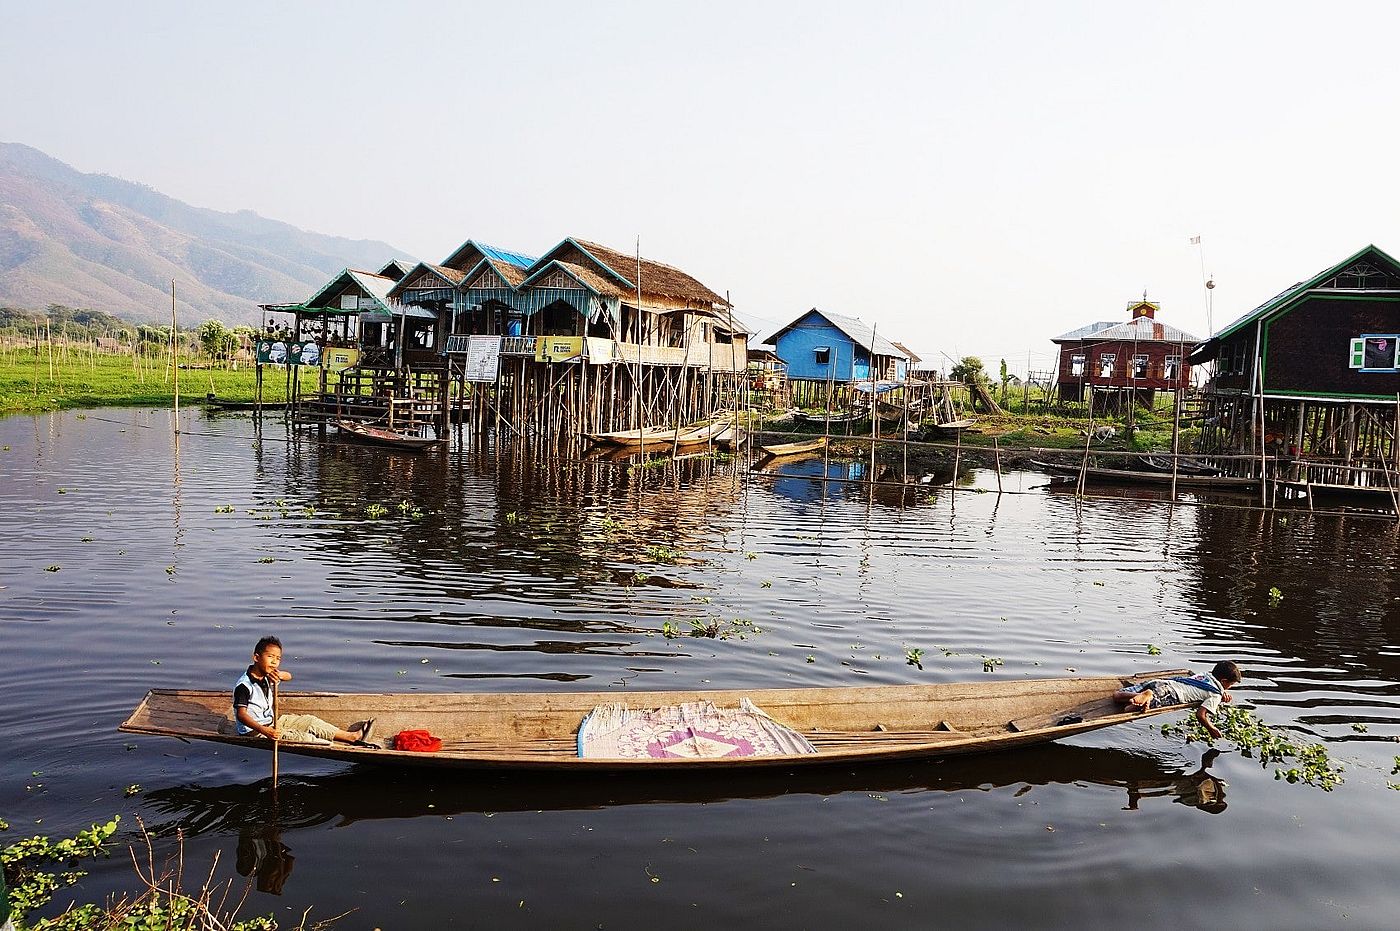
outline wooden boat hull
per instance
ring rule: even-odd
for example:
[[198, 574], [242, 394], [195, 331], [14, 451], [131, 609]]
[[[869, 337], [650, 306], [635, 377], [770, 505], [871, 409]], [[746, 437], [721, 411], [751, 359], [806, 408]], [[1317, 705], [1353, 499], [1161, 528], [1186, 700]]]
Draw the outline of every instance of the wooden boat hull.
[[[600, 692], [401, 694], [283, 693], [280, 704], [285, 713], [309, 713], [343, 726], [354, 720], [376, 717], [376, 733], [381, 739], [405, 729], [426, 729], [445, 740], [437, 753], [414, 753], [337, 744], [281, 743], [280, 752], [356, 763], [419, 767], [576, 772], [650, 772], [742, 770], [770, 767], [794, 768], [873, 761], [918, 759], [1007, 749], [1050, 741], [1138, 719], [1145, 714], [1126, 713], [1112, 702], [1112, 693], [1126, 683], [1183, 672], [1177, 670], [1126, 677], [1087, 677], [900, 686], [672, 692]], [[811, 741], [818, 753], [733, 758], [659, 759], [579, 758], [576, 733], [583, 716], [601, 704], [623, 700], [632, 708], [652, 708], [708, 699], [721, 707], [735, 707], [743, 696]], [[119, 730], [128, 733], [208, 740], [270, 751], [270, 740], [235, 735], [228, 691], [151, 690]], [[1151, 714], [1183, 709], [1178, 706], [1144, 713]]]
[[388, 430], [372, 427], [352, 421], [342, 419], [335, 422], [339, 430], [360, 441], [380, 445], [406, 450], [417, 451], [439, 445], [443, 440], [410, 436]]
[[823, 450], [828, 446], [828, 437], [820, 437], [811, 440], [765, 446], [760, 448], [762, 455], [768, 458], [777, 458], [803, 454]]
[[[1089, 467], [1083, 471], [1087, 482], [1113, 484], [1132, 484], [1171, 485], [1174, 477], [1169, 473]], [[1232, 476], [1179, 474], [1176, 478], [1176, 486], [1190, 488], [1245, 491], [1254, 490], [1259, 487], [1258, 479]], [[1030, 464], [1035, 468], [1061, 477], [1076, 478], [1081, 474], [1081, 467], [1031, 460]]]

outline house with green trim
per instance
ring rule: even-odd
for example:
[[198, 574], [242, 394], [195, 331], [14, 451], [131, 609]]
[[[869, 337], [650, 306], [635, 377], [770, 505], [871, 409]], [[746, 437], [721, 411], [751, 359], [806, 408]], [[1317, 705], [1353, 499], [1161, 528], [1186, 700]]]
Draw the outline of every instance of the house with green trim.
[[1192, 366], [1214, 365], [1203, 392], [1207, 402], [1204, 444], [1220, 451], [1242, 451], [1284, 456], [1339, 457], [1349, 465], [1359, 460], [1391, 462], [1395, 457], [1394, 427], [1400, 396], [1400, 263], [1373, 244], [1274, 296], [1196, 346], [1187, 359]]

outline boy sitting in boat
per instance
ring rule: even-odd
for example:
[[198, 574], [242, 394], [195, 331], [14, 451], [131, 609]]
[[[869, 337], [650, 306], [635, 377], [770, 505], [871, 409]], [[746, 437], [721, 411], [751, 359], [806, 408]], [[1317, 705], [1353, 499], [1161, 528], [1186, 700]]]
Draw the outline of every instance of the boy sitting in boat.
[[362, 747], [377, 747], [368, 740], [374, 720], [362, 721], [356, 730], [342, 730], [323, 720], [311, 715], [281, 714], [273, 721], [273, 681], [283, 682], [292, 680], [292, 674], [280, 668], [283, 647], [276, 636], [265, 636], [257, 642], [252, 656], [253, 662], [236, 683], [233, 694], [233, 707], [237, 730], [240, 735], [258, 734], [271, 739], [301, 742], [326, 742], [339, 741]]
[[1207, 674], [1155, 679], [1123, 688], [1114, 694], [1114, 700], [1125, 705], [1125, 710], [1144, 711], [1154, 708], [1183, 704], [1198, 703], [1196, 718], [1213, 738], [1219, 739], [1222, 735], [1211, 720], [1223, 701], [1227, 703], [1233, 701], [1229, 690], [1241, 681], [1242, 675], [1239, 665], [1230, 661], [1220, 661]]

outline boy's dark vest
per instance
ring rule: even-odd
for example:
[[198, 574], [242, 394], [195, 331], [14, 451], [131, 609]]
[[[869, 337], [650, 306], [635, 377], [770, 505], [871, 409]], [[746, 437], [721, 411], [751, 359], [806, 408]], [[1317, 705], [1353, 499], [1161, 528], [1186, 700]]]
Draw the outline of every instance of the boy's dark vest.
[[[264, 680], [266, 685], [255, 681], [246, 671], [235, 684], [235, 693], [238, 686], [246, 686], [250, 696], [248, 706], [248, 711], [255, 721], [265, 726], [273, 726], [271, 684], [269, 680]], [[241, 735], [255, 733], [238, 719], [235, 710], [235, 718], [237, 725], [237, 732]]]

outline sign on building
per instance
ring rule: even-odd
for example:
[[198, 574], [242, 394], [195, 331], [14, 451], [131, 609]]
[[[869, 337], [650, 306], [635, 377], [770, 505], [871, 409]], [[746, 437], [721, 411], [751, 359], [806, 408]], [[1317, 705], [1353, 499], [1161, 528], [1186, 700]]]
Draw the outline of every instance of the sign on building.
[[324, 363], [326, 368], [331, 371], [342, 371], [356, 365], [360, 356], [359, 349], [343, 347], [329, 347], [324, 350]]
[[321, 365], [321, 353], [319, 345], [314, 341], [298, 341], [264, 338], [257, 341], [256, 350], [256, 362], [261, 364], [296, 365], [317, 366]]
[[465, 379], [472, 382], [494, 382], [497, 378], [502, 338], [498, 336], [473, 335], [469, 338], [464, 365]]
[[583, 337], [575, 336], [545, 336], [539, 338], [536, 348], [536, 362], [577, 362], [582, 358], [583, 344]]

